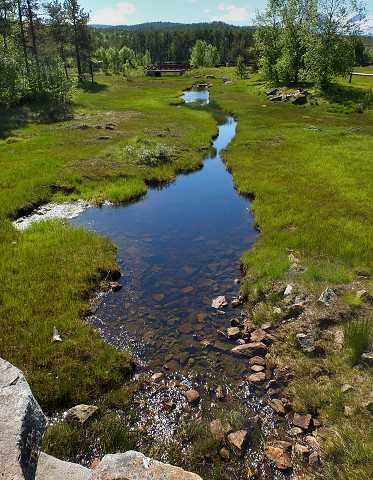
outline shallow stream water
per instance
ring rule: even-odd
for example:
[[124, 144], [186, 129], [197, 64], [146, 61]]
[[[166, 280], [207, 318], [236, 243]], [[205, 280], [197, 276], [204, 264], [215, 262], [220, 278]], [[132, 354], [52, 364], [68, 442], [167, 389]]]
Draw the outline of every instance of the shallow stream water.
[[[240, 257], [244, 251], [251, 247], [257, 235], [248, 199], [242, 197], [235, 190], [231, 176], [222, 160], [221, 154], [235, 136], [237, 123], [231, 115], [225, 115], [219, 126], [219, 133], [212, 145], [213, 149], [204, 160], [203, 168], [191, 174], [178, 176], [175, 182], [165, 187], [151, 189], [143, 199], [127, 206], [94, 208], [87, 209], [71, 222], [76, 225], [82, 225], [112, 239], [118, 247], [119, 263], [123, 275], [121, 279], [122, 291], [105, 295], [91, 321], [109, 342], [119, 347], [130, 349], [140, 363], [154, 369], [165, 365], [170, 370], [186, 368], [219, 370], [221, 374], [231, 372], [232, 366], [237, 369], [239, 363], [227, 356], [221, 355], [216, 344], [217, 330], [226, 328], [230, 318], [240, 312], [228, 306], [225, 315], [219, 315], [211, 306], [212, 299], [219, 295], [226, 295], [228, 299], [238, 294], [239, 287], [234, 281], [240, 274]], [[183, 97], [185, 103], [197, 103], [201, 108], [209, 102], [209, 91], [187, 91]], [[209, 339], [217, 348], [203, 348]]]

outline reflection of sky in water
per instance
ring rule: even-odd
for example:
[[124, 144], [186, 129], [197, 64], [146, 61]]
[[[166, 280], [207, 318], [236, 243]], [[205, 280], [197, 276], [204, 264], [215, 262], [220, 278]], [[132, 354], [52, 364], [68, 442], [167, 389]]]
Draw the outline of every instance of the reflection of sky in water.
[[202, 90], [195, 90], [185, 91], [182, 97], [186, 104], [197, 103], [202, 105], [206, 105], [209, 104], [209, 92], [206, 88]]
[[[164, 357], [172, 351], [189, 353], [196, 348], [192, 333], [205, 338], [216, 338], [216, 328], [220, 328], [228, 322], [229, 308], [227, 318], [215, 317], [210, 307], [212, 297], [222, 294], [232, 296], [238, 293], [238, 288], [234, 283], [234, 278], [239, 276], [240, 255], [254, 243], [256, 236], [253, 218], [249, 210], [249, 202], [235, 192], [232, 178], [220, 157], [220, 153], [235, 137], [236, 121], [228, 115], [219, 127], [219, 134], [213, 143], [214, 150], [208, 155], [201, 170], [188, 175], [179, 175], [174, 183], [162, 189], [151, 189], [143, 199], [127, 206], [95, 208], [86, 210], [72, 223], [87, 226], [109, 237], [116, 243], [123, 275], [122, 282], [124, 288], [119, 292], [108, 296], [98, 311], [96, 323], [107, 338], [119, 346], [128, 346], [125, 330], [138, 337], [140, 342], [145, 339], [149, 357], [164, 362]], [[203, 313], [206, 317], [203, 322], [197, 321], [197, 315]], [[191, 92], [208, 97], [208, 91]]]

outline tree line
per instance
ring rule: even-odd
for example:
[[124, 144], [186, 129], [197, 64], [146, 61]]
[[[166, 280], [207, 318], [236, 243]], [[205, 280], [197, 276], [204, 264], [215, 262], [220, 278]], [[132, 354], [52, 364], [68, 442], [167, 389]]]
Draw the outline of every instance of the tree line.
[[125, 46], [131, 49], [139, 55], [143, 55], [148, 51], [153, 63], [166, 62], [188, 63], [190, 59], [191, 51], [197, 41], [201, 41], [216, 48], [219, 54], [219, 63], [225, 65], [235, 65], [238, 57], [242, 56], [248, 62], [252, 54], [250, 50], [253, 46], [253, 27], [238, 27], [230, 26], [220, 22], [216, 22], [209, 24], [195, 24], [191, 25], [171, 24], [147, 24], [130, 27], [115, 27], [107, 28], [95, 27], [97, 43], [105, 48], [113, 47], [119, 49]]
[[0, 0], [0, 103], [4, 105], [10, 105], [23, 100], [35, 100], [57, 105], [64, 105], [69, 101], [73, 84], [69, 76], [70, 59], [74, 59], [78, 77], [81, 81], [86, 73], [93, 73], [92, 61], [93, 43], [91, 30], [88, 26], [89, 14], [82, 9], [77, 0], [53, 0], [49, 3], [43, 4], [37, 0]]
[[255, 42], [259, 65], [265, 78], [274, 83], [297, 83], [301, 81], [311, 81], [323, 87], [327, 87], [336, 76], [345, 76], [349, 74], [361, 55], [361, 43], [358, 26], [352, 19], [357, 18], [362, 18], [364, 7], [353, 0], [269, 0], [265, 12], [258, 17], [255, 35]]

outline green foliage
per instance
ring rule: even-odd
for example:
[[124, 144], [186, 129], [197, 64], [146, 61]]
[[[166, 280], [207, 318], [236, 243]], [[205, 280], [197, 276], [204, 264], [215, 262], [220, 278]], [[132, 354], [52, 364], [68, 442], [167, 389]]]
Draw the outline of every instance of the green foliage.
[[288, 0], [281, 2], [269, 0], [266, 12], [258, 17], [258, 28], [255, 35], [256, 41], [256, 46], [260, 59], [260, 65], [265, 78], [274, 83], [282, 82], [289, 83], [296, 83], [300, 80], [310, 80], [323, 87], [328, 86], [337, 75], [345, 76], [351, 72], [355, 59], [355, 39], [356, 27], [349, 19], [363, 12], [353, 0], [329, 0], [317, 3], [312, 0]]
[[174, 148], [166, 144], [147, 142], [149, 141], [140, 141], [135, 145], [129, 145], [124, 148], [124, 156], [132, 161], [136, 164], [151, 167], [156, 167], [171, 162], [175, 155]]
[[366, 352], [370, 346], [372, 340], [373, 334], [373, 324], [371, 319], [365, 319], [363, 320], [351, 321], [346, 324], [344, 329], [345, 335], [345, 341], [346, 345], [350, 350], [350, 356], [352, 364], [354, 365], [360, 361], [362, 353]]
[[239, 56], [237, 60], [236, 70], [236, 74], [238, 78], [242, 79], [246, 79], [248, 76], [248, 68], [243, 57], [241, 56]]
[[197, 40], [191, 51], [190, 61], [191, 65], [201, 67], [199, 66], [211, 67], [216, 66], [220, 60], [220, 56], [217, 48], [214, 46], [202, 40]]

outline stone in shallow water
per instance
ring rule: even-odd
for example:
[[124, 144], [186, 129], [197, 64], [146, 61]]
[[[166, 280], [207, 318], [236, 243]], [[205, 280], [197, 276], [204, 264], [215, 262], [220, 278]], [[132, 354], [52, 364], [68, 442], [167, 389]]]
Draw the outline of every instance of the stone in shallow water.
[[193, 328], [191, 324], [189, 323], [185, 323], [178, 326], [178, 328], [179, 332], [185, 334], [189, 334], [193, 332]]
[[228, 305], [228, 303], [225, 296], [218, 296], [212, 300], [212, 305], [211, 303], [212, 308], [214, 308], [218, 310]]

